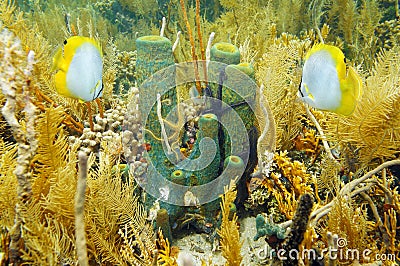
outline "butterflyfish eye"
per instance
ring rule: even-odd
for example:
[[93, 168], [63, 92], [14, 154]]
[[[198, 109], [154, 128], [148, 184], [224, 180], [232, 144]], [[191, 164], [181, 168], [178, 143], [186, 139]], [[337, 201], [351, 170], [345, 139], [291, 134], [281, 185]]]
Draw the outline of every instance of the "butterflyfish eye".
[[67, 40], [64, 40], [63, 44], [64, 43], [65, 46], [67, 44]]

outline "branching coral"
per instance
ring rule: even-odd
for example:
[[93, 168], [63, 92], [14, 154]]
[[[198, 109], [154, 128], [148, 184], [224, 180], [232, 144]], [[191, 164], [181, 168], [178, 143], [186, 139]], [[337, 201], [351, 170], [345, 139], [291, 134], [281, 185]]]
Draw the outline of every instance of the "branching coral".
[[263, 205], [267, 199], [272, 200], [270, 199], [276, 200], [280, 213], [288, 219], [292, 218], [296, 209], [298, 198], [305, 193], [315, 193], [311, 185], [314, 181], [307, 172], [305, 165], [297, 160], [293, 161], [288, 157], [287, 152], [281, 152], [275, 154], [271, 163], [272, 165], [266, 167], [267, 170], [262, 173], [269, 177], [262, 179], [255, 179], [255, 184], [257, 188], [253, 190], [250, 196], [250, 201], [257, 202], [258, 200], [258, 205]]
[[[4, 25], [20, 39], [24, 49], [30, 49], [35, 51], [35, 65], [33, 72], [31, 84], [35, 91], [36, 96], [33, 102], [42, 111], [49, 106], [57, 107], [62, 105], [67, 111], [64, 123], [74, 131], [82, 133], [83, 125], [79, 122], [87, 119], [87, 105], [80, 103], [76, 100], [67, 98], [60, 95], [56, 92], [54, 85], [52, 68], [53, 46], [61, 46], [63, 41], [72, 34], [66, 32], [65, 17], [68, 11], [59, 7], [59, 3], [50, 2], [45, 5], [37, 2], [30, 7], [36, 11], [25, 14], [10, 1], [2, 1], [0, 8], [0, 19]], [[68, 13], [69, 21], [69, 26], [75, 28], [76, 33], [80, 35], [89, 36], [97, 38], [104, 48], [104, 54], [108, 54], [104, 59], [104, 71], [103, 79], [105, 104], [109, 105], [112, 100], [111, 96], [115, 82], [117, 69], [123, 69], [123, 66], [117, 67], [118, 58], [116, 57], [117, 51], [109, 35], [111, 23], [100, 17], [96, 16], [94, 9], [90, 6], [84, 6], [79, 3], [77, 8]], [[102, 113], [102, 106], [91, 102], [90, 109]]]
[[274, 9], [276, 17], [277, 30], [282, 33], [283, 32], [294, 34], [298, 33], [305, 29], [309, 27], [310, 22], [309, 11], [308, 1], [291, 0], [293, 1], [274, 1]]
[[[76, 263], [77, 259], [75, 254], [74, 219], [74, 197], [77, 179], [77, 173], [76, 166], [78, 145], [69, 146], [67, 138], [63, 134], [63, 129], [60, 125], [62, 118], [62, 111], [58, 109], [49, 109], [47, 113], [43, 114], [37, 121], [36, 131], [45, 139], [50, 137], [51, 141], [38, 152], [35, 163], [41, 166], [40, 171], [36, 172], [32, 180], [33, 192], [33, 201], [21, 209], [21, 218], [23, 222], [23, 231], [25, 249], [22, 260], [37, 264]], [[85, 222], [89, 263], [107, 262], [124, 264], [128, 261], [134, 261], [146, 266], [152, 260], [154, 245], [152, 231], [146, 223], [144, 211], [134, 194], [135, 185], [131, 177], [124, 183], [119, 172], [113, 171], [114, 165], [118, 165], [118, 159], [119, 155], [111, 152], [114, 143], [105, 141], [101, 145], [101, 150], [99, 154], [100, 162], [95, 162], [95, 156], [89, 156], [88, 167], [88, 187], [85, 204]], [[117, 232], [127, 224], [129, 239], [135, 239], [134, 256], [128, 256], [122, 247], [124, 242], [122, 236]], [[16, 191], [16, 183], [5, 182], [0, 184], [1, 190]], [[9, 159], [9, 166], [16, 165], [16, 158], [9, 158], [12, 148], [7, 152], [5, 147], [5, 154], [1, 157], [5, 160]], [[1, 201], [1, 205], [5, 213], [14, 214], [14, 207]], [[2, 217], [2, 228], [10, 228], [10, 224], [6, 219]], [[46, 179], [44, 173], [50, 174]], [[38, 189], [44, 184], [44, 189]]]
[[145, 2], [137, 0], [132, 1], [126, 0], [119, 0], [120, 4], [125, 8], [132, 12], [139, 14], [137, 15], [148, 16], [152, 16], [157, 8], [158, 8], [156, 0], [147, 1]]
[[87, 165], [88, 158], [86, 154], [82, 151], [78, 153], [79, 165], [79, 176], [77, 182], [77, 187], [75, 195], [75, 199], [74, 203], [75, 209], [75, 228], [76, 246], [78, 261], [79, 265], [83, 265], [87, 266], [88, 262], [86, 242], [85, 224], [84, 217], [84, 209], [86, 189], [86, 181], [88, 170]]
[[312, 192], [311, 184], [308, 172], [307, 173], [304, 165], [298, 161], [292, 162], [290, 158], [287, 157], [287, 153], [282, 153], [276, 154], [274, 159], [277, 166], [277, 172], [272, 172], [270, 176], [273, 181], [273, 185], [272, 192], [276, 199], [278, 203], [279, 208], [282, 214], [283, 214], [289, 219], [293, 217], [296, 207], [297, 201], [302, 194]]
[[[352, 181], [343, 186], [339, 191], [335, 193], [336, 195], [330, 202], [322, 206], [318, 205], [316, 209], [310, 213], [310, 227], [305, 235], [307, 242], [302, 244], [309, 249], [313, 246], [313, 241], [315, 241], [313, 228], [320, 232], [334, 231], [341, 237], [346, 240], [346, 245], [341, 252], [347, 252], [346, 249], [361, 250], [368, 248], [374, 252], [383, 253], [388, 251], [393, 252], [399, 244], [396, 238], [396, 230], [393, 230], [396, 213], [396, 204], [389, 204], [387, 209], [383, 215], [379, 214], [376, 207], [377, 202], [373, 202], [367, 194], [370, 190], [377, 187], [383, 190], [386, 198], [385, 202], [393, 202], [398, 200], [398, 193], [389, 189], [381, 179], [374, 178], [373, 176], [386, 168], [400, 163], [399, 159], [384, 163], [359, 178]], [[375, 223], [368, 220], [366, 206], [351, 207], [356, 204], [354, 201], [358, 194], [364, 197], [367, 201], [376, 221]], [[378, 245], [368, 232], [378, 228], [381, 235]], [[292, 225], [292, 221], [290, 220], [280, 224], [282, 229]], [[322, 218], [329, 216], [324, 222], [320, 223]], [[377, 225], [374, 228], [368, 225]], [[380, 216], [384, 216], [384, 223], [383, 220]], [[383, 178], [386, 178], [384, 174]]]
[[[309, 216], [311, 212], [313, 205], [313, 197], [309, 194], [305, 193], [300, 197], [298, 205], [295, 214], [293, 218], [293, 225], [289, 234], [287, 240], [283, 246], [285, 250], [289, 252], [292, 250], [299, 250], [299, 247], [303, 240], [304, 240], [306, 231], [308, 226]], [[299, 259], [295, 258], [284, 262], [284, 265], [297, 265]]]
[[[123, 263], [127, 257], [121, 252], [122, 238], [117, 232], [128, 223], [128, 237], [135, 237], [135, 243], [139, 248], [141, 257], [143, 257], [144, 263], [150, 259], [148, 254], [152, 254], [151, 243], [153, 242], [152, 237], [152, 233], [145, 223], [145, 212], [142, 206], [138, 202], [138, 197], [134, 196], [135, 184], [132, 177], [129, 177], [126, 183], [122, 181], [121, 174], [112, 170], [115, 163], [110, 151], [112, 146], [107, 142], [102, 142], [102, 160], [96, 165], [97, 171], [90, 171], [88, 179], [88, 187], [90, 191], [86, 205], [86, 221], [88, 240], [88, 247], [89, 251], [98, 260]], [[129, 223], [132, 223], [132, 227], [137, 231], [131, 229]], [[135, 258], [130, 259], [135, 260]]]
[[344, 39], [349, 45], [353, 44], [353, 34], [356, 23], [356, 18], [358, 15], [356, 9], [356, 5], [355, 1], [351, 0], [341, 0], [333, 3], [330, 8], [328, 12], [328, 16], [327, 23], [333, 26], [336, 22], [335, 28], [337, 28], [339, 34], [341, 34]]
[[[2, 109], [2, 115], [11, 128], [12, 133], [17, 145], [17, 153], [16, 166], [13, 174], [15, 175], [18, 182], [17, 190], [18, 194], [18, 201], [15, 207], [16, 211], [15, 223], [10, 231], [10, 263], [20, 263], [20, 254], [21, 236], [22, 232], [21, 228], [23, 219], [22, 217], [21, 208], [30, 202], [32, 197], [32, 190], [30, 162], [37, 148], [37, 142], [35, 129], [36, 109], [30, 99], [30, 92], [31, 90], [30, 83], [34, 61], [34, 52], [30, 51], [27, 58], [24, 56], [21, 45], [20, 40], [13, 35], [14, 34], [4, 28], [0, 33], [0, 49], [2, 61], [0, 65], [1, 72], [0, 75], [0, 86], [6, 102]], [[25, 117], [25, 124], [21, 124], [17, 117], [20, 111], [18, 107], [23, 105], [22, 96], [26, 99], [23, 110]]]
[[[0, 220], [2, 249], [6, 263], [43, 264], [75, 264], [87, 254], [87, 264], [176, 265], [176, 255], [168, 240], [155, 245], [152, 226], [145, 219], [146, 211], [140, 203], [132, 173], [145, 180], [147, 163], [141, 151], [155, 147], [141, 145], [142, 134], [138, 109], [138, 93], [133, 93], [126, 98], [122, 94], [141, 78], [136, 70], [136, 55], [131, 45], [135, 31], [148, 33], [158, 21], [141, 19], [137, 22], [127, 15], [142, 16], [156, 12], [157, 1], [144, 2], [107, 0], [99, 3], [61, 0], [62, 8], [56, 0], [48, 1], [17, 1], [24, 13], [11, 1], [0, 1], [0, 80], [1, 86], [0, 101], [4, 116], [0, 118]], [[400, 202], [394, 169], [384, 170], [399, 163], [400, 130], [400, 78], [399, 21], [388, 11], [383, 18], [382, 6], [376, 0], [366, 1], [341, 0], [287, 1], [226, 0], [205, 2], [215, 4], [214, 9], [224, 14], [214, 22], [208, 22], [207, 12], [200, 9], [200, 1], [189, 1], [189, 5], [195, 3], [197, 8], [188, 7], [186, 22], [178, 14], [180, 9], [173, 10], [174, 0], [166, 4], [167, 10], [158, 10], [165, 16], [163, 32], [169, 38], [179, 30], [194, 29], [192, 39], [184, 33], [174, 54], [177, 61], [191, 58], [189, 51], [204, 55], [203, 36], [213, 30], [217, 41], [229, 40], [241, 47], [242, 61], [255, 61], [257, 82], [266, 86], [257, 104], [270, 107], [275, 118], [264, 122], [277, 128], [277, 148], [290, 152], [272, 155], [273, 138], [264, 130], [259, 143], [259, 170], [256, 174], [258, 187], [251, 192], [252, 207], [266, 208], [275, 221], [292, 218], [303, 194], [312, 192], [317, 202], [310, 216], [311, 223], [304, 234], [304, 240], [299, 249], [312, 249], [317, 245], [333, 247], [339, 237], [347, 239], [348, 248], [370, 249], [374, 252], [399, 254], [400, 245], [398, 227]], [[346, 117], [310, 110], [321, 127], [314, 131], [315, 125], [304, 121], [306, 110], [298, 100], [297, 93], [304, 54], [316, 40], [316, 32], [323, 23], [319, 41], [329, 42], [341, 48], [356, 67], [363, 80], [363, 94], [354, 113]], [[104, 49], [104, 94], [105, 118], [96, 116], [93, 130], [85, 129], [86, 106], [56, 94], [52, 80], [51, 64], [52, 50], [73, 32], [99, 38]], [[230, 266], [246, 262], [240, 251], [241, 245], [236, 217], [231, 210], [235, 192], [232, 186], [222, 198], [221, 211], [222, 224], [219, 230], [222, 252]], [[78, 152], [80, 147], [88, 154], [87, 189], [81, 187], [80, 216], [81, 232], [75, 237], [74, 197], [78, 181]], [[180, 126], [186, 122], [191, 107], [185, 105], [176, 122], [165, 118], [164, 123], [170, 140], [181, 135]], [[201, 213], [188, 213], [181, 224], [206, 223]], [[125, 120], [133, 126], [122, 135], [121, 130], [124, 112], [130, 117]], [[86, 250], [78, 248], [76, 241], [86, 234]], [[290, 220], [274, 228], [282, 232], [292, 224]], [[179, 153], [178, 142], [172, 143], [171, 149]], [[260, 121], [268, 114], [260, 108]], [[122, 154], [123, 145], [129, 148], [131, 153]], [[179, 101], [187, 97], [187, 92], [181, 92]], [[134, 102], [133, 108], [125, 108], [128, 101]], [[127, 172], [126, 163], [136, 161]], [[69, 12], [69, 26], [63, 21]], [[162, 109], [168, 104], [160, 99]], [[194, 42], [201, 42], [200, 47], [194, 47]], [[299, 237], [294, 248], [299, 248]]]
[[[372, 177], [376, 174], [388, 167], [395, 165], [400, 165], [400, 160], [393, 160], [389, 161], [383, 163], [374, 169], [365, 174], [361, 177], [355, 179], [343, 186], [337, 194], [335, 198], [328, 203], [318, 208], [311, 213], [310, 217], [311, 221], [311, 225], [315, 225], [319, 220], [330, 212], [336, 201], [338, 197], [354, 197], [358, 195], [363, 192], [368, 191], [377, 183]], [[291, 225], [292, 221], [288, 221], [281, 224], [283, 227], [287, 227]], [[393, 198], [393, 193], [387, 191]]]

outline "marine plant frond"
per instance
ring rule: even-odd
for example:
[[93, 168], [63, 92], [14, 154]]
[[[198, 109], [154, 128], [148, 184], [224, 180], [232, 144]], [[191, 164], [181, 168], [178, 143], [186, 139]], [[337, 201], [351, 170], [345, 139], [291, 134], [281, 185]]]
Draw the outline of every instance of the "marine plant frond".
[[[147, 252], [147, 247], [152, 245], [152, 235], [151, 231], [146, 224], [145, 215], [146, 213], [142, 205], [138, 202], [138, 198], [135, 194], [136, 185], [132, 177], [127, 177], [124, 181], [119, 170], [119, 162], [110, 154], [111, 144], [107, 142], [102, 142], [98, 162], [93, 161], [93, 156], [89, 158], [89, 166], [90, 168], [87, 181], [88, 191], [85, 210], [88, 248], [96, 259], [112, 263], [122, 264], [126, 264], [127, 258], [121, 250], [125, 240], [118, 232], [126, 227], [129, 232], [128, 237], [135, 236], [135, 244], [135, 251], [143, 254]], [[150, 265], [145, 263], [137, 265]]]
[[[50, 184], [50, 186], [42, 204], [46, 212], [52, 213], [55, 217], [59, 217], [61, 219], [65, 219], [63, 223], [70, 224], [74, 221], [74, 199], [76, 188], [76, 182], [77, 176], [76, 163], [75, 158], [71, 160], [67, 160], [68, 163], [64, 166], [59, 168], [53, 172], [48, 181]], [[35, 179], [35, 186], [37, 181]]]
[[103, 208], [97, 211], [97, 213], [104, 218], [100, 221], [97, 220], [98, 217], [90, 216], [85, 221], [86, 225], [87, 239], [87, 248], [89, 253], [93, 255], [96, 261], [101, 261], [104, 263], [115, 263], [121, 265], [125, 264], [121, 254], [118, 248], [121, 243], [120, 237], [119, 237], [117, 232], [115, 223], [111, 220], [110, 226], [109, 224], [103, 222], [108, 218], [114, 219], [111, 215], [109, 216], [105, 215], [106, 211], [103, 206]]
[[[115, 173], [120, 169], [118, 164], [105, 166], [100, 160], [100, 165], [95, 166], [97, 170], [91, 173], [91, 177], [88, 183], [91, 192], [88, 197], [92, 200], [94, 204], [106, 204], [108, 207], [110, 212], [116, 215], [118, 214], [118, 223], [123, 224], [133, 219], [134, 225], [140, 227], [144, 226], [144, 220], [141, 219], [145, 212], [143, 207], [138, 202], [138, 198], [135, 194], [136, 185], [131, 176], [128, 180], [123, 181], [120, 173]], [[109, 156], [105, 152], [103, 156]]]
[[[125, 55], [127, 59], [126, 61], [121, 60], [118, 58], [117, 49], [116, 45], [113, 43], [113, 39], [111, 37], [105, 46], [103, 46], [103, 52], [107, 54], [107, 57], [104, 58], [104, 65], [103, 82], [104, 86], [103, 93], [103, 99], [111, 102], [112, 99], [113, 89], [115, 85], [117, 76], [120, 73], [125, 71], [133, 64], [132, 61], [136, 61], [135, 58], [131, 58], [131, 54], [127, 53]], [[131, 87], [135, 84], [130, 84], [130, 80], [125, 76], [125, 82], [129, 84], [129, 87]], [[124, 86], [120, 86], [122, 87], [119, 92], [122, 93], [124, 90]], [[119, 54], [122, 58], [120, 51]]]
[[[16, 6], [14, 5], [14, 1], [1, 1], [0, 6], [0, 21], [2, 21], [5, 25], [9, 25], [15, 21], [14, 10], [15, 12]], [[0, 25], [1, 29], [3, 26], [4, 25]]]
[[380, 19], [382, 18], [382, 14], [379, 9], [379, 5], [378, 1], [374, 0], [370, 1], [362, 1], [362, 6], [360, 10], [360, 13], [359, 20], [356, 27], [357, 31], [366, 42], [368, 38], [372, 38], [375, 34], [375, 30], [379, 24]]
[[35, 131], [36, 129], [38, 143], [38, 147], [35, 155], [33, 161], [36, 170], [34, 176], [33, 192], [36, 197], [40, 198], [42, 194], [46, 194], [50, 185], [49, 180], [59, 169], [65, 166], [69, 148], [68, 140], [63, 128], [62, 122], [65, 117], [65, 113], [61, 107], [54, 108], [50, 107], [38, 116]]
[[296, 34], [308, 26], [309, 22], [304, 15], [307, 11], [307, 7], [304, 1], [294, 0], [289, 1], [275, 1], [275, 8], [274, 10], [277, 16], [277, 20], [278, 32], [282, 33], [287, 32], [292, 34]]
[[388, 51], [382, 51], [377, 57], [374, 69], [371, 71], [371, 75], [366, 80], [362, 95], [354, 112], [351, 116], [338, 119], [336, 123], [329, 124], [329, 130], [343, 146], [348, 145], [354, 146], [357, 150], [357, 154], [348, 155], [351, 157], [358, 157], [362, 163], [367, 163], [376, 158], [393, 158], [398, 152], [398, 148], [400, 144], [400, 112], [398, 111], [400, 107], [400, 62], [399, 47], [395, 47]]
[[39, 30], [34, 22], [27, 21], [24, 16], [24, 13], [20, 9], [16, 7], [16, 3], [13, 1], [1, 1], [0, 10], [0, 19], [2, 26], [13, 32], [21, 41], [21, 43], [26, 52], [32, 49], [35, 53], [35, 62], [33, 79], [37, 82], [39, 82], [49, 78], [49, 66], [51, 62], [50, 58], [50, 46], [47, 40], [41, 35]]
[[239, 266], [241, 263], [243, 258], [241, 254], [241, 248], [243, 241], [240, 240], [240, 236], [237, 223], [237, 218], [236, 213], [232, 211], [232, 204], [233, 204], [237, 194], [236, 187], [232, 179], [229, 187], [225, 187], [225, 191], [221, 198], [221, 227], [216, 231], [221, 238], [220, 243], [223, 257], [228, 261], [226, 265], [231, 266]]
[[[87, 216], [88, 242], [92, 249], [92, 252], [96, 257], [106, 261], [122, 264], [129, 262], [135, 265], [149, 265], [152, 260], [152, 252], [155, 248], [153, 238], [153, 232], [149, 225], [145, 223], [145, 213], [144, 209], [137, 201], [137, 197], [125, 190], [121, 190], [119, 194], [124, 196], [125, 200], [121, 198], [121, 206], [114, 210], [112, 208], [116, 206], [113, 198], [113, 193], [106, 195], [100, 194], [95, 198], [90, 198]], [[102, 200], [102, 198], [111, 196], [110, 200]], [[131, 201], [131, 205], [125, 203]]]
[[154, 261], [153, 254], [156, 249], [153, 232], [149, 225], [141, 228], [135, 226], [133, 223], [129, 222], [124, 225], [117, 233], [121, 236], [123, 240], [120, 251], [124, 259], [132, 265], [138, 265], [142, 266], [149, 265], [154, 265], [153, 262]]
[[172, 246], [171, 248], [168, 238], [164, 238], [163, 234], [161, 229], [160, 228], [156, 235], [158, 236], [156, 240], [158, 251], [157, 265], [159, 265], [178, 266], [177, 259], [178, 252], [174, 252], [176, 247]]
[[319, 189], [327, 189], [332, 195], [336, 195], [336, 194], [340, 189], [340, 176], [339, 178], [340, 165], [335, 161], [330, 158], [326, 155], [324, 155], [321, 161], [321, 165], [325, 166], [321, 169], [321, 173], [317, 180]]
[[1, 227], [5, 227], [9, 230], [13, 226], [14, 222], [15, 212], [15, 207], [17, 203], [17, 188], [18, 184], [13, 172], [16, 166], [16, 162], [17, 146], [14, 144], [8, 143], [1, 139], [0, 140], [0, 223]]
[[351, 249], [364, 250], [367, 248], [371, 248], [370, 243], [374, 243], [369, 238], [367, 228], [368, 230], [368, 224], [367, 212], [366, 208], [361, 206], [357, 206], [356, 203], [351, 200], [345, 199], [348, 198], [343, 196], [339, 195], [335, 200], [331, 210], [328, 217], [327, 226], [326, 230], [331, 233], [336, 234], [341, 238], [345, 239], [347, 244], [343, 248], [347, 249]]
[[24, 228], [23, 226], [26, 250], [23, 250], [23, 259], [34, 265], [52, 265], [62, 263], [72, 263], [76, 260], [74, 244], [73, 226], [64, 223], [56, 217], [51, 215], [46, 215], [44, 216], [39, 204], [32, 204], [24, 210]]
[[286, 150], [292, 146], [293, 140], [302, 130], [301, 116], [305, 113], [303, 107], [297, 96], [298, 89], [301, 79], [300, 65], [304, 52], [310, 45], [310, 41], [301, 41], [295, 39], [291, 40], [287, 40], [287, 43], [276, 43], [269, 47], [267, 51], [263, 56], [256, 73], [257, 82], [265, 84], [264, 94], [271, 108], [276, 125], [276, 145], [277, 149]]

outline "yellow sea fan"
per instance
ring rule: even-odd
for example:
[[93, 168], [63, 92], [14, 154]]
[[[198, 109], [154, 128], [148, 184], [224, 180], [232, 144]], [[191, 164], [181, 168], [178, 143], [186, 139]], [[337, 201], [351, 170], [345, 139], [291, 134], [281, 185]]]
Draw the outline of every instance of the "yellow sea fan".
[[177, 255], [179, 254], [179, 250], [177, 250], [178, 248], [174, 246], [171, 247], [168, 239], [164, 239], [161, 228], [160, 230], [159, 228], [157, 242], [158, 252], [159, 252], [157, 261], [158, 265], [174, 266], [178, 266], [177, 259]]
[[297, 0], [293, 0], [289, 1], [275, 1], [275, 9], [277, 16], [277, 24], [279, 33], [285, 32], [293, 34], [296, 34], [308, 26], [309, 22], [307, 18], [308, 5], [305, 1]]
[[229, 41], [238, 46], [243, 45], [247, 42], [249, 42], [249, 47], [256, 59], [260, 58], [270, 43], [271, 39], [271, 29], [275, 18], [275, 14], [270, 1], [247, 0], [227, 1], [226, 0], [220, 2], [222, 6], [225, 6], [228, 10], [221, 15], [215, 22], [206, 26], [206, 30], [209, 32], [217, 32], [215, 42], [226, 41], [228, 35]]

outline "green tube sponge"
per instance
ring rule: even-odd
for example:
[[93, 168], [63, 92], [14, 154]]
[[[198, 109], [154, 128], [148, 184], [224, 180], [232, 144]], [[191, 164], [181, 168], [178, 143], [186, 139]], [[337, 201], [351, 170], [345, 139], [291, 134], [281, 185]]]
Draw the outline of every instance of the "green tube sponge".
[[230, 43], [222, 42], [220, 42], [213, 45], [210, 51], [210, 56], [212, 61], [215, 61], [227, 64], [236, 64], [240, 63], [240, 53], [238, 48], [234, 45]]
[[203, 138], [211, 138], [217, 147], [215, 154], [211, 154], [212, 158], [205, 158], [197, 163], [203, 164], [205, 160], [211, 162], [204, 169], [198, 170], [191, 173], [198, 179], [196, 179], [199, 185], [206, 184], [214, 179], [218, 176], [218, 172], [220, 163], [219, 149], [218, 144], [218, 120], [216, 115], [209, 113], [210, 114], [205, 114], [200, 117], [198, 122], [199, 128], [195, 145], [192, 153], [189, 158], [193, 160], [201, 156], [205, 156], [205, 153], [201, 154], [200, 144]]
[[226, 176], [231, 176], [229, 177], [235, 178], [235, 176], [234, 175], [239, 172], [240, 173], [242, 169], [243, 171], [245, 166], [243, 160], [238, 156], [229, 156], [225, 159], [224, 164], [224, 168], [226, 172]]
[[[172, 45], [170, 40], [164, 37], [151, 35], [141, 37], [136, 40], [137, 58], [136, 62], [135, 75], [139, 88], [139, 110], [141, 114], [142, 124], [146, 130], [143, 130], [144, 142], [148, 144], [149, 148], [147, 154], [144, 154], [146, 160], [152, 164], [155, 170], [147, 172], [149, 176], [155, 176], [155, 173], [160, 173], [167, 178], [171, 178], [171, 175], [174, 170], [169, 161], [169, 159], [164, 151], [163, 143], [160, 139], [161, 133], [161, 126], [157, 109], [157, 93], [161, 95], [160, 104], [161, 102], [161, 115], [164, 119], [170, 113], [176, 105], [177, 101], [175, 86], [175, 75], [174, 60], [172, 52]], [[162, 180], [154, 179], [157, 181], [149, 182], [147, 190], [152, 190], [154, 194], [163, 185]], [[146, 199], [145, 203], [147, 208], [152, 207], [156, 198], [150, 195]], [[168, 213], [172, 216], [176, 214], [168, 207]], [[162, 72], [158, 71], [165, 70]]]
[[186, 185], [186, 178], [184, 172], [181, 170], [175, 170], [171, 175], [169, 179], [173, 182], [177, 184], [184, 185]]
[[[229, 105], [233, 105], [238, 103], [244, 100], [243, 97], [245, 97], [247, 101], [251, 102], [255, 100], [257, 87], [255, 83], [253, 82], [254, 78], [254, 69], [251, 63], [241, 63], [240, 64], [227, 66], [225, 70], [227, 79], [223, 85], [230, 89], [223, 89], [223, 101]], [[241, 98], [235, 91], [239, 92], [243, 96]], [[246, 74], [250, 78], [244, 78]]]
[[218, 137], [218, 120], [216, 115], [214, 114], [209, 113], [200, 117], [199, 120], [198, 124], [201, 131], [201, 136], [199, 137], [208, 137], [213, 138], [213, 139]]
[[[238, 48], [234, 45], [230, 43], [220, 42], [213, 45], [210, 51], [210, 59], [211, 61], [209, 65], [208, 70], [209, 79], [213, 81], [219, 81], [224, 76], [223, 71], [224, 71], [223, 66], [234, 64], [240, 64], [240, 53]], [[210, 86], [211, 92], [212, 90], [213, 97], [218, 98], [218, 84], [211, 84]], [[215, 62], [220, 62], [216, 64]], [[224, 64], [219, 64], [219, 63], [223, 63]]]
[[174, 64], [174, 61], [172, 51], [172, 44], [170, 40], [164, 37], [153, 35], [143, 36], [136, 40], [137, 55], [136, 68], [136, 78], [139, 85], [153, 74], [159, 70]]

